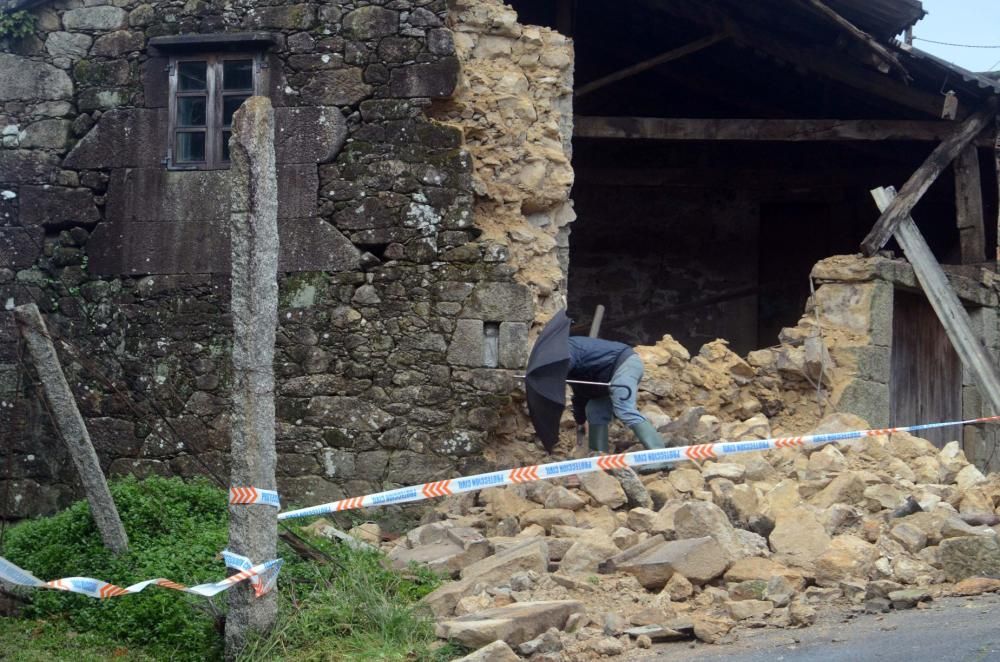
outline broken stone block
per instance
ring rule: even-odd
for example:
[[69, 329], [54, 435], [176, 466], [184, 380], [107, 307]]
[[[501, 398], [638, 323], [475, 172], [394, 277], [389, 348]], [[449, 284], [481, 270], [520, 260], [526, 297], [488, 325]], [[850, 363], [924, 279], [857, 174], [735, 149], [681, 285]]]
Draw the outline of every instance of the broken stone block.
[[728, 592], [731, 600], [735, 601], [750, 600], [764, 600], [768, 585], [767, 581], [759, 579], [757, 580], [748, 580], [729, 587]]
[[652, 642], [662, 642], [682, 640], [689, 638], [688, 635], [676, 630], [668, 628], [658, 624], [653, 624], [627, 629], [624, 633], [632, 637], [637, 639], [637, 645], [642, 648], [638, 641], [642, 637], [647, 637]]
[[562, 630], [565, 626], [570, 615], [583, 612], [584, 608], [581, 602], [573, 600], [525, 602], [491, 609], [438, 623], [436, 631], [438, 637], [455, 641], [462, 645], [472, 648], [478, 648], [501, 639], [511, 645], [516, 646], [534, 638], [553, 627]]
[[470, 654], [454, 661], [457, 662], [519, 662], [521, 658], [515, 653], [505, 641], [495, 641]]
[[527, 527], [534, 524], [543, 527], [545, 531], [550, 531], [554, 525], [564, 525], [575, 526], [577, 521], [573, 511], [564, 509], [556, 509], [542, 508], [530, 510], [522, 514], [520, 518], [520, 523], [522, 527]]
[[661, 590], [676, 571], [695, 584], [704, 584], [723, 574], [732, 562], [732, 557], [711, 538], [705, 537], [665, 542], [648, 550], [634, 558], [616, 566], [618, 570], [635, 576], [640, 583], [649, 590]]
[[639, 543], [640, 538], [638, 533], [629, 528], [620, 527], [612, 534], [611, 539], [612, 543], [620, 550], [625, 550]]
[[854, 504], [861, 502], [866, 488], [864, 480], [858, 472], [846, 472], [839, 475], [828, 485], [811, 499], [810, 503], [820, 508], [827, 508], [837, 503]]
[[854, 536], [848, 535], [843, 535], [833, 539], [826, 551], [815, 560], [815, 573], [817, 585], [830, 587], [837, 586], [840, 582], [856, 578], [866, 579], [873, 573], [875, 561], [878, 557], [878, 551], [876, 547]]
[[690, 581], [680, 573], [674, 573], [667, 582], [663, 590], [669, 597], [673, 601], [682, 601], [691, 597], [694, 593], [694, 588]]
[[789, 608], [789, 616], [792, 624], [803, 627], [811, 625], [815, 622], [817, 615], [816, 610], [804, 601], [797, 600], [792, 602]]
[[741, 600], [730, 602], [727, 606], [730, 617], [737, 621], [755, 618], [759, 619], [764, 617], [771, 613], [774, 609], [774, 605], [772, 602], [763, 600]]
[[908, 551], [915, 554], [927, 545], [928, 538], [926, 533], [919, 528], [909, 523], [903, 522], [892, 528], [889, 535], [898, 542]]
[[787, 580], [796, 592], [805, 589], [806, 580], [801, 570], [789, 568], [782, 564], [770, 559], [762, 558], [745, 558], [735, 561], [725, 574], [725, 581], [730, 582], [739, 582], [755, 580], [769, 581], [773, 577], [781, 577]]
[[995, 536], [966, 536], [949, 538], [942, 541], [939, 546], [940, 562], [948, 581], [955, 582], [974, 576], [1000, 576], [1000, 547]]
[[562, 650], [563, 646], [560, 636], [560, 630], [553, 627], [548, 630], [540, 636], [523, 643], [518, 646], [518, 652], [522, 655], [526, 656], [539, 655], [549, 653], [556, 653]]
[[932, 599], [930, 592], [925, 589], [907, 589], [892, 592], [887, 596], [894, 609], [908, 609], [916, 607], [918, 603], [930, 600]]
[[831, 538], [809, 509], [797, 508], [778, 515], [774, 529], [769, 538], [771, 547], [781, 560], [794, 565], [808, 567], [830, 546]]
[[583, 499], [582, 499], [573, 492], [561, 486], [556, 486], [545, 496], [544, 506], [548, 509], [562, 509], [574, 511], [581, 509], [586, 505]]
[[959, 582], [953, 587], [952, 594], [958, 596], [970, 596], [979, 595], [983, 593], [1000, 591], [1000, 579], [981, 577], [970, 577]]
[[746, 473], [746, 468], [741, 464], [725, 462], [726, 463], [707, 463], [702, 470], [703, 479], [711, 481], [714, 478], [724, 478], [736, 482], [742, 481]]
[[477, 583], [485, 585], [497, 585], [507, 580], [517, 572], [533, 570], [544, 575], [548, 569], [548, 552], [545, 540], [533, 540], [512, 548], [501, 554], [489, 557], [465, 567], [460, 572], [461, 580], [443, 585], [423, 598], [421, 604], [428, 609], [438, 618], [452, 615], [459, 599], [470, 594]]
[[399, 569], [405, 569], [412, 563], [424, 566], [437, 573], [455, 577], [462, 568], [461, 558], [464, 554], [462, 547], [450, 542], [422, 545], [411, 549], [400, 546], [395, 547], [387, 556], [394, 568]]
[[667, 479], [673, 486], [677, 492], [686, 493], [690, 493], [703, 490], [705, 483], [701, 472], [695, 469], [675, 469], [668, 475]]
[[983, 474], [976, 466], [971, 464], [961, 469], [957, 474], [955, 480], [960, 490], [964, 492], [974, 487], [987, 482], [987, 478]]
[[868, 509], [872, 512], [877, 512], [881, 510], [895, 510], [905, 503], [908, 495], [891, 485], [883, 484], [869, 486], [864, 490], [863, 495], [867, 502]]
[[601, 534], [597, 534], [585, 539], [578, 539], [565, 554], [559, 566], [561, 571], [571, 573], [596, 573], [600, 564], [621, 552], [619, 548]]
[[580, 487], [598, 503], [613, 509], [621, 507], [627, 502], [627, 497], [620, 483], [612, 476], [602, 471], [598, 471], [580, 475]]
[[[709, 536], [723, 549], [731, 561], [745, 556], [744, 547], [729, 520], [721, 509], [713, 503], [690, 501], [680, 507], [674, 515], [674, 528], [679, 539], [694, 538]], [[694, 579], [686, 573], [682, 573], [690, 579]]]
[[735, 626], [735, 622], [730, 619], [703, 614], [699, 614], [693, 618], [693, 630], [695, 635], [698, 639], [708, 643], [718, 643]]

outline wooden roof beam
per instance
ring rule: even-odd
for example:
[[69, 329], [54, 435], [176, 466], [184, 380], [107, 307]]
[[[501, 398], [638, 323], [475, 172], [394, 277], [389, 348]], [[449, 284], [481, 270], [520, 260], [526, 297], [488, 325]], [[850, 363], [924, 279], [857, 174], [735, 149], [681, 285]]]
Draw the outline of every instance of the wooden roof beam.
[[[802, 142], [811, 141], [941, 141], [953, 134], [956, 125], [951, 121], [893, 120], [784, 119], [706, 119], [635, 117], [575, 116], [574, 121], [574, 136], [584, 138], [715, 141], [713, 140]], [[981, 146], [992, 146], [992, 141], [984, 137]]]
[[953, 132], [939, 144], [903, 186], [897, 197], [893, 198], [861, 245], [863, 253], [870, 256], [882, 248], [898, 227], [910, 214], [923, 195], [930, 187], [941, 173], [952, 163], [962, 150], [976, 138], [988, 124], [992, 123], [997, 112], [997, 98], [992, 98], [984, 108], [954, 128]]
[[857, 27], [826, 4], [821, 0], [802, 0], [816, 12], [827, 18], [847, 32], [853, 38], [861, 43], [874, 53], [877, 59], [885, 63], [887, 67], [895, 68], [901, 75], [904, 81], [910, 82], [911, 77], [896, 55], [892, 53], [870, 35]]
[[613, 83], [623, 80], [660, 65], [688, 56], [718, 43], [730, 37], [724, 30], [710, 35], [622, 69], [580, 86], [574, 93], [574, 98], [579, 98]]

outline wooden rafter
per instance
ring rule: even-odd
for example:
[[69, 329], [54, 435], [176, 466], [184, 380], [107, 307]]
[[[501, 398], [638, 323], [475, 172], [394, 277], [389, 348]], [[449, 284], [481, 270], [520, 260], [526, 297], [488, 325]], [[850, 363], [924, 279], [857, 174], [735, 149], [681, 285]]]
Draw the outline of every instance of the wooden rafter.
[[867, 255], [872, 255], [883, 247], [902, 220], [908, 217], [923, 195], [937, 178], [988, 124], [992, 123], [996, 114], [997, 105], [995, 97], [984, 108], [954, 128], [953, 133], [940, 143], [904, 185], [897, 196], [883, 213], [871, 231], [861, 244], [862, 251]]
[[882, 60], [889, 66], [896, 69], [902, 76], [905, 81], [910, 81], [911, 77], [896, 55], [892, 53], [870, 35], [853, 24], [827, 5], [821, 0], [802, 0], [817, 12], [827, 18], [840, 27], [852, 37], [864, 45], [874, 53], [878, 59]]
[[606, 86], [666, 63], [677, 60], [707, 48], [728, 38], [728, 34], [724, 32], [718, 32], [710, 35], [622, 69], [580, 86], [574, 93], [574, 98], [579, 98]]

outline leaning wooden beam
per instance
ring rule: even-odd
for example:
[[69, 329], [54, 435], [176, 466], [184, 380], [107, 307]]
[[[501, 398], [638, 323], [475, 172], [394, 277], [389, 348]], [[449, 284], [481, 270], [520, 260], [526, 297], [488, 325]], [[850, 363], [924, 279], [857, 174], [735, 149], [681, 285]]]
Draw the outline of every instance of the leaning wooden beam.
[[590, 138], [676, 140], [693, 140], [772, 141], [793, 142], [816, 141], [883, 141], [887, 140], [933, 142], [941, 141], [955, 132], [955, 122], [939, 120], [850, 120], [828, 119], [717, 119], [585, 116], [577, 115], [574, 119], [574, 137]]
[[105, 546], [117, 555], [128, 550], [128, 539], [109, 489], [87, 429], [61, 367], [53, 344], [36, 304], [20, 305], [13, 310], [21, 334], [25, 340], [47, 400], [54, 425], [66, 446], [79, 474], [93, 517]]
[[883, 247], [903, 219], [909, 216], [915, 206], [944, 169], [948, 167], [961, 151], [969, 145], [988, 123], [992, 122], [996, 112], [996, 99], [994, 98], [981, 110], [956, 127], [951, 135], [940, 143], [925, 161], [902, 187], [899, 194], [882, 214], [874, 227], [861, 244], [862, 251], [867, 255], [872, 255]]
[[870, 35], [853, 24], [827, 5], [821, 0], [805, 0], [813, 9], [846, 31], [852, 37], [867, 47], [881, 60], [898, 71], [905, 81], [910, 81], [911, 77], [896, 55], [892, 53]]
[[687, 56], [709, 47], [728, 38], [728, 34], [724, 32], [719, 32], [671, 50], [592, 81], [579, 87], [574, 93], [574, 97], [578, 98], [611, 84], [635, 75], [652, 68]]
[[974, 264], [983, 262], [986, 258], [985, 253], [985, 230], [979, 156], [977, 148], [971, 145], [964, 148], [955, 161], [956, 215], [957, 227], [959, 231], [962, 264]]
[[[912, 218], [907, 214], [895, 228], [894, 235], [912, 266], [920, 284], [964, 366], [972, 375], [980, 392], [990, 405], [994, 413], [1000, 412], [1000, 374], [993, 359], [973, 332], [969, 316]], [[871, 193], [880, 209], [884, 211], [892, 206], [895, 191], [891, 187], [874, 189]]]

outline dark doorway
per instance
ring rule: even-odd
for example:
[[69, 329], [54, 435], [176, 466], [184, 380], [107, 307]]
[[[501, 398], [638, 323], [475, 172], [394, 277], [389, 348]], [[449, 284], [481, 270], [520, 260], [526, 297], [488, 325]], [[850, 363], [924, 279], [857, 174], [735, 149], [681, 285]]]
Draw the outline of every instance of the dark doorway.
[[[960, 420], [962, 411], [962, 367], [960, 361], [932, 307], [923, 296], [896, 290], [894, 295], [891, 367], [890, 426], [902, 426], [931, 422]], [[956, 438], [956, 430], [944, 428], [921, 432], [920, 436], [929, 440], [939, 447]]]

